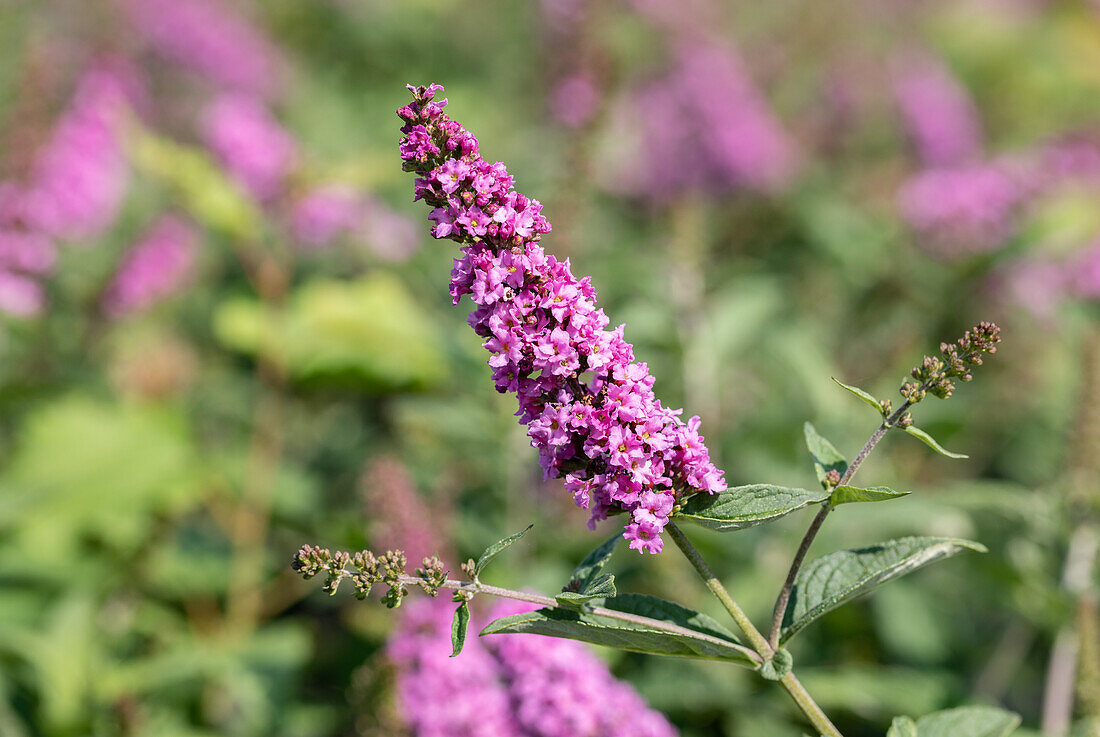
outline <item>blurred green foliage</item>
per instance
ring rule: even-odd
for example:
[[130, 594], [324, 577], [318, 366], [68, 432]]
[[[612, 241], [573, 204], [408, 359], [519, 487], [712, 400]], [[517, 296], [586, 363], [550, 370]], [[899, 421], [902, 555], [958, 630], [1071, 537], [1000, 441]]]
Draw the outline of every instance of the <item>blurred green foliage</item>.
[[[720, 6], [715, 27], [740, 43], [752, 73], [807, 151], [804, 173], [787, 192], [769, 196], [740, 191], [649, 206], [606, 187], [616, 140], [599, 126], [567, 131], [548, 116], [547, 81], [565, 57], [535, 2], [261, 2], [251, 9], [295, 63], [279, 114], [310, 154], [303, 178], [362, 183], [409, 217], [422, 218], [394, 149], [405, 82], [445, 82], [453, 116], [478, 134], [487, 157], [507, 162], [522, 191], [541, 199], [556, 230], [545, 242], [595, 281], [603, 307], [652, 368], [663, 402], [702, 415], [711, 452], [731, 483], [814, 484], [800, 426], [810, 419], [850, 458], [879, 420], [830, 380], [831, 375], [897, 402], [896, 387], [920, 356], [982, 318], [1003, 325], [1003, 350], [947, 404], [928, 399], [917, 411], [917, 424], [971, 460], [950, 462], [905, 436], [889, 437], [862, 471], [861, 481], [915, 492], [888, 504], [848, 504], [831, 517], [810, 556], [905, 535], [961, 536], [986, 543], [990, 554], [960, 556], [822, 617], [792, 648], [802, 680], [849, 737], [883, 735], [892, 717], [976, 702], [1001, 703], [1038, 725], [1050, 647], [1077, 605], [1060, 580], [1074, 522], [1096, 506], [1096, 477], [1071, 484], [1073, 427], [1089, 380], [1085, 349], [1097, 329], [1092, 305], [1068, 304], [1046, 319], [1029, 314], [991, 286], [990, 274], [1019, 255], [1071, 248], [1098, 229], [1095, 193], [1073, 193], [1041, 204], [1005, 251], [949, 263], [932, 259], [896, 217], [892, 194], [911, 162], [876, 64], [889, 50], [914, 43], [939, 50], [976, 98], [992, 149], [1011, 150], [1066, 130], [1095, 130], [1100, 120], [1100, 15], [1085, 2], [964, 4], [866, 10], [867, 2]], [[489, 573], [502, 584], [554, 592], [608, 529], [591, 533], [557, 484], [544, 484], [509, 399], [495, 395], [478, 341], [445, 291], [453, 248], [423, 235], [417, 255], [397, 265], [353, 249], [289, 256], [281, 225], [230, 182], [195, 141], [141, 130], [132, 139], [135, 185], [119, 223], [93, 247], [63, 252], [44, 317], [0, 325], [0, 734], [4, 737], [267, 737], [393, 734], [384, 703], [391, 685], [379, 652], [393, 615], [345, 598], [327, 599], [289, 574], [290, 555], [305, 541], [352, 549], [377, 543], [379, 522], [367, 515], [363, 470], [383, 454], [401, 460], [453, 567], [509, 531], [537, 524]], [[802, 723], [771, 685], [720, 664], [605, 652], [612, 666], [691, 737], [799, 735]], [[93, 308], [100, 289], [143, 222], [164, 209], [184, 210], [207, 229], [200, 278], [184, 293], [133, 319], [110, 322]], [[694, 529], [691, 536], [755, 621], [764, 622], [807, 517], [798, 512], [776, 525], [721, 536]], [[0, 7], [0, 129], [14, 120], [22, 76], [47, 38], [72, 32], [63, 2], [15, 2]], [[661, 64], [654, 31], [617, 4], [584, 33], [586, 47], [622, 86]], [[722, 616], [674, 553], [644, 558], [620, 549], [611, 565], [619, 590], [655, 593]], [[861, 114], [818, 131], [826, 73], [854, 67]], [[256, 284], [256, 254], [270, 256], [284, 279], [275, 299]], [[89, 44], [124, 43], [98, 27]]]

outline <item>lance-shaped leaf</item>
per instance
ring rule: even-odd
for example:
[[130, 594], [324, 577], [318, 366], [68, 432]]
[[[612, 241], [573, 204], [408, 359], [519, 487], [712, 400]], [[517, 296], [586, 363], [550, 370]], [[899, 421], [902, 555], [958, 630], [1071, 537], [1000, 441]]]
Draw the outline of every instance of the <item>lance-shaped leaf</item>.
[[773, 521], [813, 503], [822, 502], [829, 498], [829, 492], [825, 491], [783, 487], [765, 484], [754, 484], [728, 489], [716, 495], [697, 494], [689, 499], [677, 518], [720, 532], [729, 532]]
[[883, 414], [882, 405], [879, 400], [869, 393], [857, 387], [840, 382], [835, 377], [831, 379], [838, 385], [848, 391], [862, 400], [872, 407], [881, 414]]
[[955, 459], [964, 459], [969, 458], [969, 455], [954, 453], [943, 448], [934, 438], [924, 431], [914, 426], [909, 426], [904, 428], [905, 432], [919, 439], [938, 453], [947, 457]]
[[476, 578], [488, 563], [508, 547], [517, 541], [527, 533], [534, 525], [532, 524], [523, 530], [499, 541], [489, 546], [481, 555], [475, 565], [474, 576]]
[[912, 492], [906, 491], [896, 491], [886, 487], [873, 487], [863, 488], [845, 485], [836, 487], [831, 494], [830, 502], [833, 507], [847, 503], [882, 501], [904, 497]]
[[785, 616], [780, 641], [785, 642], [807, 625], [827, 612], [889, 580], [902, 576], [931, 562], [965, 550], [986, 551], [985, 547], [975, 542], [951, 538], [923, 537], [909, 537], [888, 541], [860, 549], [839, 551], [815, 560], [803, 567], [797, 578]]
[[451, 657], [455, 657], [461, 653], [466, 638], [470, 614], [467, 602], [462, 601], [456, 610], [453, 618], [451, 631], [452, 649], [452, 653]]
[[998, 708], [985, 706], [967, 706], [937, 712], [920, 717], [916, 722], [917, 737], [1006, 737], [1018, 727], [1021, 721], [1018, 715]]
[[622, 650], [646, 653], [730, 661], [755, 669], [760, 665], [751, 650], [739, 644], [733, 634], [717, 622], [706, 615], [651, 596], [624, 594], [605, 600], [604, 608], [657, 621], [668, 627], [659, 629], [643, 622], [621, 620], [599, 614], [602, 609], [586, 612], [547, 608], [494, 620], [480, 634], [531, 633], [577, 640]]
[[832, 470], [843, 476], [849, 466], [845, 459], [829, 441], [819, 434], [811, 423], [807, 422], [803, 425], [806, 445], [813, 459], [815, 471], [823, 487], [826, 486], [826, 475]]

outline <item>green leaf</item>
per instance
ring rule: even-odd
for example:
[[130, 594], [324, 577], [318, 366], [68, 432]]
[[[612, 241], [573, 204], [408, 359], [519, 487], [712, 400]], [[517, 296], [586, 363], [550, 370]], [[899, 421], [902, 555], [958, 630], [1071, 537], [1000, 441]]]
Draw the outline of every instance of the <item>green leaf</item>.
[[819, 434], [810, 422], [805, 422], [804, 431], [806, 445], [813, 459], [815, 471], [823, 487], [826, 486], [826, 475], [831, 471], [836, 470], [842, 477], [849, 465], [845, 459], [829, 441]]
[[890, 728], [887, 733], [886, 737], [918, 737], [918, 731], [916, 723], [909, 716], [900, 716], [894, 718]]
[[677, 517], [716, 531], [729, 532], [773, 521], [813, 503], [822, 502], [829, 498], [829, 492], [775, 486], [767, 484], [755, 484], [728, 489], [716, 495], [697, 494], [689, 499]]
[[517, 541], [527, 533], [534, 525], [532, 524], [523, 530], [499, 541], [489, 546], [482, 554], [475, 565], [475, 569], [474, 573], [475, 579], [489, 562], [511, 545]]
[[450, 657], [455, 657], [460, 654], [463, 648], [467, 633], [468, 625], [470, 618], [468, 603], [463, 601], [456, 609], [452, 623], [451, 633], [452, 649], [452, 653]]
[[879, 414], [883, 414], [882, 409], [882, 404], [871, 394], [857, 387], [845, 384], [835, 378], [831, 378], [836, 384], [850, 392], [865, 402], [876, 410]]
[[680, 628], [678, 632], [668, 632], [637, 623], [623, 621], [590, 613], [548, 608], [498, 619], [482, 630], [481, 635], [509, 633], [531, 633], [576, 640], [627, 651], [731, 661], [752, 668], [759, 667], [751, 651], [738, 643], [734, 635], [717, 622], [706, 615], [654, 597], [634, 594], [624, 594], [606, 600], [604, 606], [609, 609], [662, 621]]
[[577, 566], [572, 573], [571, 580], [566, 588], [576, 591], [584, 591], [588, 585], [596, 579], [616, 549], [619, 543], [623, 539], [621, 533], [617, 532], [590, 552]]
[[942, 455], [956, 459], [965, 459], [970, 457], [965, 454], [960, 454], [951, 452], [943, 448], [937, 441], [924, 431], [914, 426], [909, 426], [904, 428], [905, 432], [919, 439], [934, 450]]
[[590, 581], [578, 592], [564, 591], [554, 598], [564, 606], [572, 607], [580, 605], [596, 599], [614, 597], [617, 592], [614, 582], [614, 574], [602, 574]]
[[916, 723], [918, 737], [1006, 737], [1014, 731], [1021, 721], [1018, 715], [995, 707], [979, 706], [970, 706], [940, 711], [920, 717]]
[[954, 538], [908, 537], [884, 542], [861, 549], [838, 551], [807, 564], [798, 575], [784, 620], [780, 641], [785, 642], [807, 625], [827, 612], [889, 580], [902, 576], [938, 559], [969, 549], [986, 553], [985, 547], [977, 543]]
[[848, 503], [883, 501], [906, 496], [912, 492], [906, 491], [896, 491], [886, 487], [873, 487], [863, 488], [846, 485], [837, 487], [833, 490], [830, 500], [832, 506]]
[[344, 387], [375, 392], [417, 391], [437, 384], [444, 376], [438, 329], [429, 311], [420, 303], [398, 275], [378, 268], [358, 279], [313, 278], [296, 286], [278, 309], [254, 297], [232, 296], [220, 302], [213, 315], [213, 330], [220, 343], [233, 350], [277, 363], [296, 381], [318, 387]]

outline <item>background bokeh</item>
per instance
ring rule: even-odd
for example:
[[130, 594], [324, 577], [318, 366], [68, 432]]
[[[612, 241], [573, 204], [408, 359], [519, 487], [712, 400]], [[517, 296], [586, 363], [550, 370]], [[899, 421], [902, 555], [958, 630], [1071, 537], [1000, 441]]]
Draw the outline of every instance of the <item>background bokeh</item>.
[[[882, 735], [891, 717], [969, 703], [1001, 703], [1039, 728], [1051, 649], [1091, 629], [1090, 587], [1062, 582], [1071, 538], [1090, 535], [1100, 456], [1100, 382], [1094, 300], [1100, 297], [1100, 5], [1081, 1], [1005, 0], [769, 3], [647, 0], [442, 1], [0, 0], [0, 733], [5, 737], [402, 735], [406, 730], [382, 647], [397, 614], [341, 595], [331, 599], [289, 572], [290, 555], [304, 542], [347, 548], [401, 546], [417, 557], [437, 550], [452, 566], [532, 521], [536, 527], [489, 572], [491, 582], [556, 592], [576, 562], [611, 530], [589, 531], [558, 483], [544, 484], [510, 399], [494, 393], [480, 343], [446, 293], [453, 243], [433, 240], [395, 151], [405, 82], [446, 84], [451, 114], [479, 136], [485, 157], [506, 161], [522, 192], [540, 199], [554, 228], [543, 244], [593, 279], [603, 307], [650, 366], [663, 402], [701, 415], [712, 457], [731, 482], [815, 483], [800, 434], [808, 418], [844, 452], [853, 454], [876, 424], [875, 416], [829, 381], [831, 376], [892, 398], [911, 364], [980, 319], [1003, 326], [1004, 347], [950, 402], [927, 399], [916, 421], [968, 461], [947, 461], [908, 436], [886, 440], [860, 478], [916, 493], [888, 504], [850, 505], [832, 516], [814, 547], [817, 554], [907, 534], [953, 534], [983, 541], [992, 552], [958, 557], [824, 617], [793, 646], [801, 678], [848, 736]], [[720, 665], [602, 651], [598, 653], [688, 737], [800, 735], [798, 716], [773, 684]], [[808, 517], [728, 535], [688, 530], [747, 610], [763, 622]], [[652, 593], [712, 611], [704, 590], [674, 551], [651, 557], [620, 550], [613, 563], [621, 589]], [[1076, 717], [1098, 707], [1100, 694], [1083, 678]], [[1095, 635], [1081, 641], [1084, 662], [1096, 657]]]

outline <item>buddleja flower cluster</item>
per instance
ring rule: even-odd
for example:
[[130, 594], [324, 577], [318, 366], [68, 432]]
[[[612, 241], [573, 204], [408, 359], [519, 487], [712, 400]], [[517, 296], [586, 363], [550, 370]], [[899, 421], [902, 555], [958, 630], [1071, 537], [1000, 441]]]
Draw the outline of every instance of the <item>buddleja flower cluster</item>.
[[[471, 638], [459, 658], [450, 658], [451, 608], [423, 599], [409, 604], [385, 650], [397, 669], [397, 695], [402, 714], [415, 737], [642, 737], [674, 737], [676, 732], [663, 715], [653, 710], [629, 684], [617, 680], [600, 660], [578, 642], [535, 635]], [[503, 600], [494, 607], [489, 619], [530, 611], [533, 605]]]
[[1001, 339], [999, 327], [989, 322], [983, 322], [968, 331], [954, 344], [940, 343], [941, 356], [925, 356], [921, 364], [911, 369], [911, 375], [915, 381], [905, 383], [899, 391], [912, 405], [918, 402], [929, 392], [942, 399], [950, 398], [955, 388], [954, 379], [964, 382], [972, 380], [971, 368], [983, 364], [982, 353], [994, 354]]
[[624, 326], [608, 330], [609, 318], [596, 305], [596, 293], [589, 278], [575, 279], [568, 263], [546, 253], [537, 242], [550, 228], [539, 202], [513, 190], [513, 180], [502, 163], [490, 163], [481, 157], [476, 137], [443, 114], [446, 99], [436, 100], [440, 85], [412, 88], [414, 102], [397, 110], [404, 123], [400, 151], [406, 170], [416, 172], [415, 197], [431, 204], [432, 236], [459, 242], [462, 253], [453, 267], [450, 291], [455, 304], [468, 293], [477, 307], [467, 320], [484, 341], [497, 390], [518, 395], [520, 421], [525, 425], [548, 478], [561, 477], [578, 505], [591, 511], [591, 523], [622, 511], [631, 515], [623, 533], [631, 548], [656, 553], [662, 549], [660, 534], [677, 502], [697, 492], [713, 493], [726, 489], [722, 473], [711, 462], [699, 430], [699, 417], [682, 422], [681, 411], [664, 408], [651, 391], [654, 381], [645, 364], [635, 362], [632, 346], [623, 337]]

